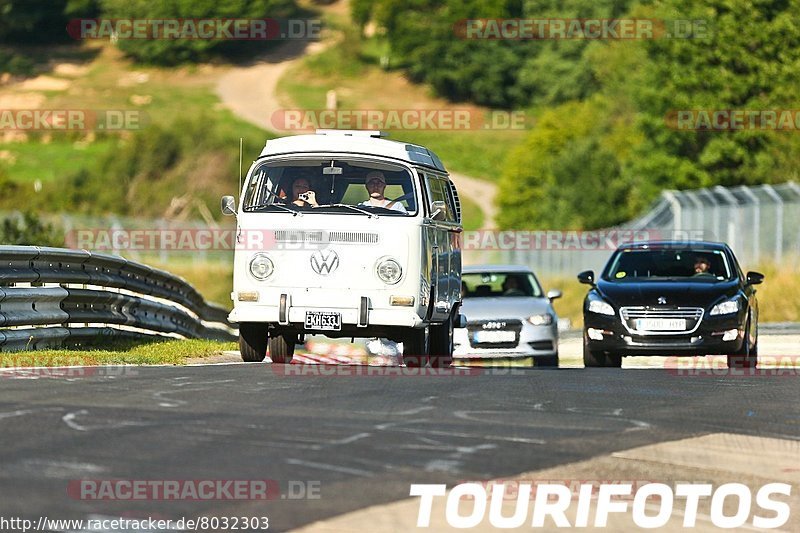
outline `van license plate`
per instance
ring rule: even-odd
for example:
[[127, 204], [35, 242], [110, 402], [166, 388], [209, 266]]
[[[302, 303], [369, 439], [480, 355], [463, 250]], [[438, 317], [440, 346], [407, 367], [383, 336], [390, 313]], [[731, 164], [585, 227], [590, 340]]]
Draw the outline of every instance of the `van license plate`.
[[328, 331], [341, 331], [341, 313], [336, 312], [314, 311], [307, 311], [305, 315], [305, 329]]

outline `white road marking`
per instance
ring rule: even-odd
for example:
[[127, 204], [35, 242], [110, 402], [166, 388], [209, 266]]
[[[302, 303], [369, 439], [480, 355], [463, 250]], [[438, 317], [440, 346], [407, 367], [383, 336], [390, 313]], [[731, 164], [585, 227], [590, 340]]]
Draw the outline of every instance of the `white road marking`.
[[293, 459], [286, 459], [287, 463], [292, 465], [301, 466], [342, 473], [365, 477], [372, 477], [373, 473], [365, 470], [357, 469], [322, 463]]

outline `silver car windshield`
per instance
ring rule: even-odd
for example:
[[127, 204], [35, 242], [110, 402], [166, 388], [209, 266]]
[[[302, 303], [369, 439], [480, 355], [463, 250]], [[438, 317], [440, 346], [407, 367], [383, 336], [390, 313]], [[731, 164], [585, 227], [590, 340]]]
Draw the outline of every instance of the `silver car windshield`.
[[382, 162], [351, 159], [293, 159], [289, 161], [267, 162], [255, 167], [248, 178], [244, 196], [244, 211], [284, 212], [288, 209], [308, 213], [395, 216], [413, 216], [418, 210], [415, 182], [410, 171], [402, 166]]
[[482, 272], [478, 273], [462, 273], [462, 297], [469, 298], [492, 297], [542, 297], [543, 293], [537, 279], [532, 273], [520, 272]]

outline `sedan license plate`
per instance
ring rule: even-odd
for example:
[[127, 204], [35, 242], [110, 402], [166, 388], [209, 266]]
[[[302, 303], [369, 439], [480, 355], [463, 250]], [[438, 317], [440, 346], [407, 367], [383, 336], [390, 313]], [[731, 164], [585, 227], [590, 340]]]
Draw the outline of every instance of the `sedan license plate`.
[[473, 343], [503, 343], [514, 342], [516, 338], [514, 331], [478, 331], [474, 333]]
[[316, 311], [307, 311], [305, 315], [305, 329], [328, 331], [341, 331], [341, 313], [336, 312]]
[[641, 318], [636, 320], [636, 329], [642, 331], [684, 331], [686, 328], [686, 319], [673, 319]]

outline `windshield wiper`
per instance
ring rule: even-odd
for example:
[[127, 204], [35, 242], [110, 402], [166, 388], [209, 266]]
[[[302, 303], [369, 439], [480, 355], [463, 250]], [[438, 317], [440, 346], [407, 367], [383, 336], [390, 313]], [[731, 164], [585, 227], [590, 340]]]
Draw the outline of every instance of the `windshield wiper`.
[[346, 204], [336, 203], [338, 204], [331, 204], [321, 205], [318, 207], [342, 207], [347, 208], [376, 219], [380, 217], [376, 214], [352, 205]]
[[249, 212], [267, 208], [270, 207], [276, 207], [280, 209], [293, 214], [294, 217], [301, 214], [299, 211], [291, 209], [283, 205], [275, 203], [264, 203], [262, 204], [258, 204], [253, 206], [249, 206], [244, 209], [247, 212]]

